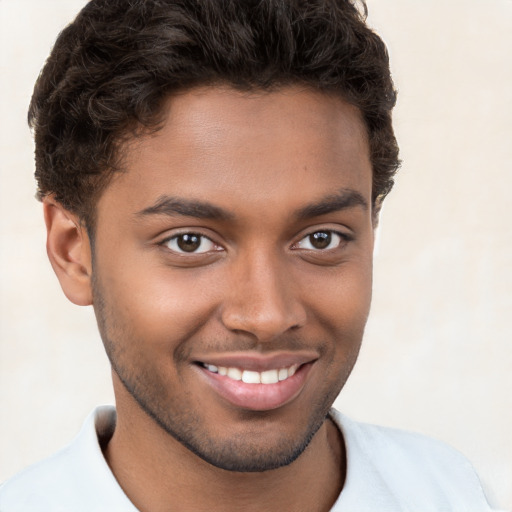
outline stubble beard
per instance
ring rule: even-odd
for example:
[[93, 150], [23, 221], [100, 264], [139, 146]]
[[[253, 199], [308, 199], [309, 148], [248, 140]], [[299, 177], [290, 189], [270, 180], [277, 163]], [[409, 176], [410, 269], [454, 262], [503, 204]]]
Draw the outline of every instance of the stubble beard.
[[[213, 436], [204, 417], [190, 405], [195, 400], [193, 396], [186, 397], [186, 403], [168, 395], [168, 388], [160, 378], [158, 372], [148, 364], [144, 364], [145, 358], [142, 352], [136, 357], [130, 357], [115, 339], [133, 346], [144, 346], [133, 341], [124, 324], [109, 310], [98, 282], [93, 277], [93, 303], [99, 331], [108, 357], [114, 371], [125, 389], [143, 411], [162, 429], [185, 447], [204, 461], [222, 470], [244, 473], [268, 471], [289, 465], [297, 459], [306, 449], [317, 432], [326, 420], [333, 402], [351, 370], [342, 379], [339, 388], [332, 389], [322, 397], [320, 403], [313, 404], [314, 410], [305, 412], [310, 414], [309, 422], [299, 437], [282, 436], [266, 447], [261, 441], [261, 432], [251, 432], [250, 426], [243, 434], [218, 439]], [[265, 412], [246, 411], [249, 426], [251, 418], [256, 421], [262, 420], [273, 411]], [[134, 361], [139, 366], [134, 368]]]

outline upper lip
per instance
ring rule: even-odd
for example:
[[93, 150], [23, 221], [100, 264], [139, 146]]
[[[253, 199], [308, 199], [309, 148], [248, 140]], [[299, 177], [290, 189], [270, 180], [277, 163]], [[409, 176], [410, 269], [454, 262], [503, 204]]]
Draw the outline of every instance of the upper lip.
[[246, 370], [261, 372], [273, 369], [285, 368], [294, 365], [301, 365], [312, 362], [319, 358], [317, 353], [310, 351], [294, 351], [292, 352], [276, 352], [269, 354], [264, 354], [241, 352], [239, 353], [235, 352], [220, 354], [214, 354], [196, 357], [195, 360], [198, 363], [209, 364], [226, 368], [234, 367]]

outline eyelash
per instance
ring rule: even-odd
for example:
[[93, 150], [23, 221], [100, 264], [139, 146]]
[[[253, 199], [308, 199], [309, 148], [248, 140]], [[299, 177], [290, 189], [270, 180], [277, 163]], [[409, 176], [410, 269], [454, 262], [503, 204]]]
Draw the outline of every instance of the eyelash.
[[[208, 237], [200, 233], [192, 232], [184, 232], [172, 236], [168, 238], [161, 242], [161, 245], [166, 246], [170, 250], [175, 253], [180, 254], [186, 254], [191, 255], [204, 254], [212, 252], [222, 250], [218, 248], [219, 246]], [[198, 248], [200, 248], [205, 242], [211, 244], [212, 247], [218, 247], [216, 248], [210, 248], [207, 250], [199, 252], [195, 251], [187, 251], [179, 247], [179, 243], [180, 237], [186, 244], [188, 236], [190, 238], [189, 242], [193, 244], [193, 239], [199, 239], [199, 243]], [[171, 248], [171, 244], [176, 246]]]
[[[187, 255], [196, 255], [209, 253], [222, 250], [223, 249], [207, 236], [200, 233], [190, 231], [177, 234], [162, 241], [161, 245], [166, 247], [171, 251], [178, 254]], [[332, 251], [338, 248], [343, 244], [353, 240], [353, 237], [345, 233], [330, 229], [320, 229], [307, 234], [291, 247], [295, 250], [305, 250], [319, 253]], [[187, 251], [178, 245], [181, 237], [185, 243], [194, 243], [194, 239], [199, 239], [198, 249], [206, 242], [212, 245], [206, 250], [197, 252], [197, 250]], [[316, 237], [316, 241], [324, 242], [328, 242], [326, 247], [318, 248], [312, 247], [312, 237], [320, 234], [328, 236]], [[333, 236], [339, 239], [335, 247], [329, 247], [332, 242]], [[304, 247], [300, 245], [302, 243], [306, 244], [309, 243], [310, 247]]]
[[[312, 232], [306, 235], [294, 245], [299, 249], [303, 249], [310, 250], [314, 252], [326, 252], [334, 250], [340, 247], [341, 245], [350, 241], [353, 239], [350, 235], [337, 231], [329, 229], [321, 230], [321, 229]], [[319, 234], [326, 235], [328, 236], [316, 237], [316, 241], [325, 242], [327, 241], [328, 243], [327, 247], [317, 248], [307, 248], [301, 247], [298, 245], [306, 241], [311, 247], [312, 238]], [[335, 247], [330, 247], [333, 237], [338, 237], [338, 242]]]

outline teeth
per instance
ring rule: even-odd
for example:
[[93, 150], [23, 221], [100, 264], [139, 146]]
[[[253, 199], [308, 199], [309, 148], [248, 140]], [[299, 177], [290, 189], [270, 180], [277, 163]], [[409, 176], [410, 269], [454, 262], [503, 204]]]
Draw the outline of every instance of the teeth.
[[261, 372], [246, 370], [241, 370], [238, 368], [217, 366], [209, 364], [202, 365], [211, 372], [230, 378], [237, 381], [243, 381], [244, 383], [255, 384], [274, 384], [287, 379], [295, 374], [299, 366], [300, 365], [293, 365], [287, 368], [274, 369]]
[[261, 372], [260, 376], [261, 382], [261, 383], [266, 384], [271, 384], [276, 383], [279, 381], [278, 374], [278, 370], [269, 370], [267, 371]]
[[228, 368], [227, 371], [226, 375], [230, 378], [238, 381], [242, 380], [242, 371], [237, 368]]
[[242, 381], [246, 383], [255, 384], [260, 383], [261, 381], [259, 372], [244, 370], [242, 376]]
[[289, 375], [288, 369], [287, 368], [283, 368], [279, 370], [278, 375], [278, 380], [281, 381], [287, 379]]

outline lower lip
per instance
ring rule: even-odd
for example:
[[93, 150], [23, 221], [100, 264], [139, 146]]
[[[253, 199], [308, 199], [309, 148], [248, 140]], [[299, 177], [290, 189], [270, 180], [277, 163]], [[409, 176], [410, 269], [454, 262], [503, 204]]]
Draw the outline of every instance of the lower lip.
[[209, 371], [205, 368], [200, 368], [208, 383], [220, 396], [234, 406], [249, 410], [260, 411], [264, 411], [276, 409], [287, 404], [296, 398], [301, 392], [304, 387], [308, 373], [312, 366], [312, 362], [301, 366], [294, 375], [284, 380], [274, 384], [249, 384], [229, 378]]

